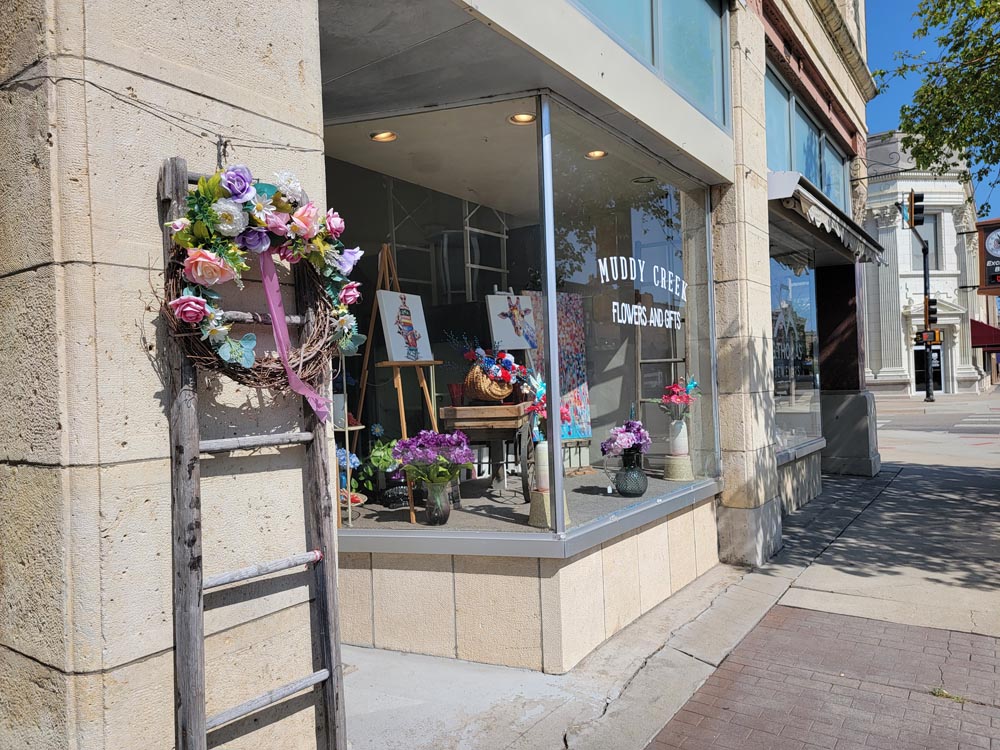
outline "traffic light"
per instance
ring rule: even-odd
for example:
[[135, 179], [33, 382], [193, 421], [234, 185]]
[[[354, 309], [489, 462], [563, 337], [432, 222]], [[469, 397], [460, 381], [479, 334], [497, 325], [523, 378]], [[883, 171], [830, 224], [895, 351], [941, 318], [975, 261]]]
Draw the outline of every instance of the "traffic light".
[[911, 189], [908, 197], [906, 217], [908, 219], [910, 228], [924, 225], [924, 193], [916, 193]]
[[928, 327], [938, 323], [938, 301], [933, 298], [929, 298], [928, 301], [927, 319]]

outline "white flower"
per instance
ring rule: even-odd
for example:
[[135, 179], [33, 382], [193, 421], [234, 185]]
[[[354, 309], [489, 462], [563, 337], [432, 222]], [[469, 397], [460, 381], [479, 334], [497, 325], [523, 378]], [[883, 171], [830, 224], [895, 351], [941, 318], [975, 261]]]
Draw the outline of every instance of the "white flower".
[[258, 193], [251, 202], [251, 214], [262, 224], [264, 224], [268, 215], [275, 212], [275, 207], [273, 204], [271, 197]]
[[301, 204], [306, 202], [307, 198], [299, 180], [291, 171], [281, 171], [274, 173], [275, 185], [284, 196], [291, 201]]
[[343, 335], [350, 335], [356, 324], [356, 317], [349, 313], [342, 316], [335, 321], [335, 328], [337, 332]]
[[231, 329], [231, 325], [224, 322], [224, 318], [220, 312], [216, 311], [210, 314], [203, 322], [201, 326], [202, 336], [202, 340], [207, 339], [214, 343], [221, 343], [225, 341]]
[[216, 229], [225, 236], [234, 237], [241, 233], [248, 226], [249, 220], [248, 215], [242, 209], [240, 205], [228, 198], [222, 198], [213, 203], [211, 207], [218, 219]]

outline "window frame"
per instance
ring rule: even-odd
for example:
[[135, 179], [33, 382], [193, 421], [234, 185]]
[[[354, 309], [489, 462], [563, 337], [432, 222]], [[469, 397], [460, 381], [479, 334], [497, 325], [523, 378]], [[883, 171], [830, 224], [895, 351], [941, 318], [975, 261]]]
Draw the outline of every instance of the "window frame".
[[[925, 223], [927, 217], [934, 216], [934, 236], [933, 245], [929, 249], [928, 258], [929, 272], [939, 272], [943, 271], [942, 236], [942, 218], [943, 212], [937, 211], [930, 211], [925, 214]], [[918, 273], [923, 273], [922, 254], [915, 238], [911, 236], [911, 272]], [[921, 257], [920, 264], [916, 266], [914, 262], [917, 257]], [[916, 230], [919, 234], [920, 229], [927, 226], [926, 223]]]

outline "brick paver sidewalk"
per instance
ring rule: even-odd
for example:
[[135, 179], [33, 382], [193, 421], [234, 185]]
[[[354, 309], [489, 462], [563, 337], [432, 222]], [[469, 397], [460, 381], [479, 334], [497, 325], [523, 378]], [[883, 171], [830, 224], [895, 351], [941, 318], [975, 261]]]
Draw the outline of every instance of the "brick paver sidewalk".
[[[838, 750], [905, 749], [933, 750], [1000, 749], [1000, 684], [998, 644], [995, 638], [778, 606], [774, 607], [648, 746], [647, 750], [723, 748], [737, 750], [799, 750], [821, 748]], [[943, 689], [950, 697], [932, 694]]]

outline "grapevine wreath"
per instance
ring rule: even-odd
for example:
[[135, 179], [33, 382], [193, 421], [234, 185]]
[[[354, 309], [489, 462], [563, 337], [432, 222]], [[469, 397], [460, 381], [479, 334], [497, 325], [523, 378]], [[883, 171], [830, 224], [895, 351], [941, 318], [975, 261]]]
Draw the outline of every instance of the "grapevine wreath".
[[[360, 300], [360, 284], [348, 278], [363, 253], [359, 248], [348, 249], [340, 240], [346, 222], [333, 210], [322, 214], [291, 172], [277, 172], [272, 183], [256, 181], [246, 167], [238, 164], [201, 179], [187, 197], [186, 215], [168, 224], [175, 247], [166, 270], [164, 314], [191, 359], [201, 368], [218, 371], [245, 385], [301, 393], [318, 412], [325, 411], [324, 400], [312, 386], [323, 373], [334, 350], [352, 354], [367, 338], [360, 334], [350, 306]], [[243, 288], [242, 275], [255, 261], [259, 266], [278, 353], [258, 356], [253, 332], [236, 339], [229, 336], [234, 322], [264, 322], [261, 315], [226, 314], [223, 292]], [[315, 319], [307, 339], [291, 349], [273, 255], [293, 266], [305, 261], [299, 282], [311, 286]]]

